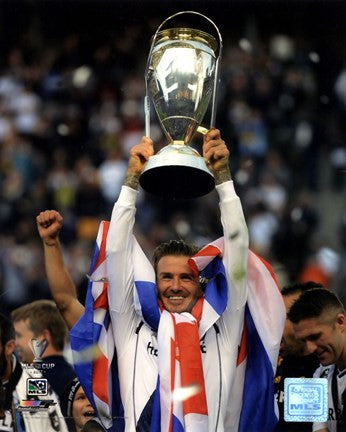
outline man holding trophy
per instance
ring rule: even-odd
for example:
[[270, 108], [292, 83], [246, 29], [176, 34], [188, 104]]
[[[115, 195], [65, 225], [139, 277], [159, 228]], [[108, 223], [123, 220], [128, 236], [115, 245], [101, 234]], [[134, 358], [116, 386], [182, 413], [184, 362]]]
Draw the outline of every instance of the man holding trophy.
[[[221, 37], [215, 24], [203, 15], [193, 12], [187, 12], [202, 16], [214, 25], [219, 37], [219, 44], [208, 33], [188, 28], [176, 28], [160, 31], [162, 25], [178, 13], [163, 22], [153, 37], [146, 72], [147, 95], [145, 99], [146, 135], [131, 151], [125, 181], [109, 222], [101, 223], [91, 272], [85, 312], [70, 333], [76, 370], [85, 391], [108, 431], [180, 431], [203, 432], [215, 431], [268, 432], [274, 429], [276, 421], [273, 382], [279, 346], [285, 319], [285, 308], [270, 267], [248, 250], [248, 232], [239, 198], [235, 192], [229, 168], [229, 151], [218, 130], [214, 128], [218, 68], [222, 45]], [[136, 209], [135, 205], [139, 184], [150, 193], [168, 198], [191, 198], [206, 194], [215, 187], [219, 196], [224, 236], [200, 250], [179, 240], [164, 243], [155, 250], [153, 267], [133, 236]], [[150, 98], [169, 143], [156, 155], [150, 135]], [[202, 130], [204, 134], [203, 156], [189, 146], [194, 134]], [[211, 126], [208, 131], [199, 126], [212, 99]], [[82, 356], [96, 345], [100, 348], [101, 356], [87, 363]]]

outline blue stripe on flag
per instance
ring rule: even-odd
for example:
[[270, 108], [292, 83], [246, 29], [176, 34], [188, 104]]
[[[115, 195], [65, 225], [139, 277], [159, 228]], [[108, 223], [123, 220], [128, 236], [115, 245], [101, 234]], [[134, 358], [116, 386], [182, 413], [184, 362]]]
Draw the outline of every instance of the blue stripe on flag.
[[98, 323], [94, 323], [93, 330], [93, 336], [94, 344], [97, 344], [102, 329], [102, 325], [101, 325]]
[[227, 282], [225, 274], [225, 269], [222, 261], [219, 257], [215, 257], [201, 273], [201, 276], [206, 278], [210, 280], [207, 285], [205, 292], [205, 299], [213, 308], [220, 316], [224, 311], [226, 307], [228, 298], [228, 289]]
[[153, 398], [152, 415], [150, 428], [150, 432], [160, 432], [161, 430], [161, 420], [160, 399], [160, 379], [158, 375], [158, 378], [156, 388], [154, 392]]
[[92, 261], [89, 272], [90, 276], [94, 271], [94, 268], [100, 252], [97, 243], [95, 243], [94, 253], [93, 256]]
[[157, 297], [156, 284], [152, 282], [144, 281], [136, 281], [135, 284], [139, 300], [141, 307], [143, 318], [145, 321], [152, 329], [157, 331], [159, 323], [160, 317], [160, 313], [158, 305]]
[[[89, 280], [84, 313], [74, 326], [70, 331], [70, 341], [72, 350], [78, 352], [91, 347], [94, 345], [93, 328], [94, 330], [93, 315], [93, 299], [91, 293], [92, 284]], [[74, 363], [74, 367], [77, 375], [89, 400], [96, 410], [92, 389], [92, 362], [90, 361], [85, 363]]]
[[180, 421], [177, 417], [173, 415], [172, 418], [172, 432], [184, 432], [184, 429]]
[[246, 305], [245, 316], [247, 331], [247, 361], [244, 384], [243, 400], [238, 432], [270, 432], [274, 430], [278, 420], [275, 414], [274, 407], [274, 379], [272, 366], [266, 351], [259, 336], [247, 305]]

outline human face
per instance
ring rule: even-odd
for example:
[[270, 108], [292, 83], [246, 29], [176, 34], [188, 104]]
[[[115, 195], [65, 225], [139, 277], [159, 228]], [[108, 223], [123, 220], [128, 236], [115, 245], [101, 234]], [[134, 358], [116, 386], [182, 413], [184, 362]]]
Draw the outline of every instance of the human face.
[[345, 316], [342, 314], [338, 314], [334, 322], [329, 322], [322, 318], [324, 317], [304, 319], [293, 325], [296, 337], [304, 343], [308, 352], [309, 353], [313, 353], [317, 355], [321, 364], [324, 366], [335, 364], [345, 367], [343, 364], [343, 358], [345, 347]]
[[[305, 354], [307, 354], [304, 343], [296, 338], [294, 331], [292, 322], [286, 317], [285, 325], [280, 347], [280, 355], [284, 357], [289, 355], [302, 356]], [[300, 297], [301, 293], [298, 292], [287, 296], [282, 296], [285, 304], [286, 310], [288, 312], [295, 301]]]
[[15, 337], [15, 341], [16, 351], [19, 357], [21, 362], [26, 363], [30, 363], [34, 360], [34, 356], [32, 351], [30, 347], [31, 338], [35, 337], [34, 333], [29, 329], [28, 324], [28, 320], [20, 320], [15, 322], [14, 321]]
[[87, 421], [94, 417], [94, 410], [91, 405], [82, 387], [80, 386], [76, 393], [73, 401], [72, 410], [72, 414], [75, 424], [77, 431], [80, 431], [81, 429]]
[[202, 296], [203, 294], [197, 277], [195, 277], [191, 268], [188, 264], [189, 257], [180, 255], [168, 255], [162, 257], [158, 262], [156, 276], [157, 280], [158, 296], [162, 301], [165, 308], [170, 312], [177, 313], [186, 312], [190, 313], [198, 298]]

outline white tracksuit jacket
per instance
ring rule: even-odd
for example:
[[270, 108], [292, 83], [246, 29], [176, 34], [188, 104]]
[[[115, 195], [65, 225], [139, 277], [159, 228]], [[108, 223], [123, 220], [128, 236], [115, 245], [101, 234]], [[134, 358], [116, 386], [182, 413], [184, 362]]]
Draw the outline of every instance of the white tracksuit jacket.
[[[145, 424], [145, 408], [156, 387], [157, 379], [157, 342], [156, 335], [146, 324], [140, 325], [141, 319], [134, 310], [133, 297], [134, 286], [132, 256], [133, 229], [135, 220], [135, 203], [138, 192], [123, 185], [119, 198], [114, 207], [108, 234], [106, 251], [109, 286], [108, 292], [112, 326], [117, 350], [121, 397], [123, 402], [125, 413], [126, 431], [131, 432], [135, 431], [137, 426]], [[243, 325], [244, 310], [247, 296], [246, 274], [248, 255], [248, 233], [239, 197], [235, 193], [232, 180], [216, 186], [220, 201], [221, 217], [225, 241], [225, 247], [223, 260], [227, 275], [229, 294], [228, 306], [220, 318], [201, 337], [201, 350], [208, 410], [210, 431], [237, 431], [242, 397], [237, 389], [237, 397], [231, 397], [236, 378], [235, 370], [238, 351]], [[138, 428], [143, 431], [148, 430], [145, 425]], [[243, 278], [232, 277], [243, 273]]]

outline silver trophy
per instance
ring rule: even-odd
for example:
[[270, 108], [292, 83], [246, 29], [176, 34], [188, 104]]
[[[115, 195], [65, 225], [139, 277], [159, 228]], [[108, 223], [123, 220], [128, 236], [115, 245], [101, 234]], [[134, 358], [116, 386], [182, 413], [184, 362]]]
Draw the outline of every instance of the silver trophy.
[[46, 349], [48, 345], [48, 340], [45, 338], [41, 340], [37, 338], [32, 338], [30, 342], [29, 340], [29, 345], [34, 355], [34, 362], [41, 362], [42, 360], [42, 356]]
[[[218, 28], [209, 18], [197, 12], [189, 11], [184, 11], [172, 15], [162, 22], [153, 36], [145, 74], [146, 84], [146, 94], [144, 103], [146, 122], [146, 136], [150, 136], [150, 100], [155, 108], [159, 121], [168, 140], [168, 144], [155, 155], [150, 157], [140, 178], [140, 184], [147, 191], [155, 195], [166, 198], [194, 198], [207, 194], [213, 189], [215, 184], [213, 176], [208, 168], [204, 159], [190, 144], [196, 132], [204, 133], [208, 130], [200, 125], [212, 100], [210, 126], [214, 127], [215, 122], [219, 64], [221, 60], [222, 46], [222, 40]], [[161, 31], [162, 26], [169, 20], [181, 14], [194, 14], [206, 19], [214, 26], [217, 32], [219, 41], [209, 34], [199, 30], [188, 28], [173, 28]]]

